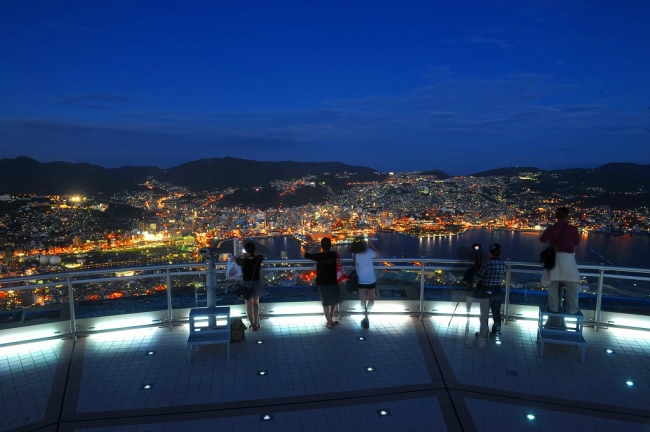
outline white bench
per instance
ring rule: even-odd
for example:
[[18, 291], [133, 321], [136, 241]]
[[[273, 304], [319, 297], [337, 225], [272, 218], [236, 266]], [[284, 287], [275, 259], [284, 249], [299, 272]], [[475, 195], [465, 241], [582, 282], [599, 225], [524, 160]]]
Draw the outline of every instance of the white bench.
[[537, 341], [540, 345], [540, 351], [539, 356], [544, 358], [544, 344], [547, 343], [571, 345], [581, 348], [581, 354], [580, 361], [585, 362], [585, 354], [586, 342], [582, 334], [584, 320], [584, 316], [580, 311], [575, 315], [549, 312], [545, 307], [540, 307], [539, 312], [538, 324]]
[[194, 347], [207, 344], [213, 344], [226, 343], [226, 357], [230, 360], [231, 323], [230, 325], [230, 307], [211, 307], [209, 308], [191, 308], [189, 317], [190, 327], [190, 332], [187, 343], [188, 357], [188, 361], [192, 361]]

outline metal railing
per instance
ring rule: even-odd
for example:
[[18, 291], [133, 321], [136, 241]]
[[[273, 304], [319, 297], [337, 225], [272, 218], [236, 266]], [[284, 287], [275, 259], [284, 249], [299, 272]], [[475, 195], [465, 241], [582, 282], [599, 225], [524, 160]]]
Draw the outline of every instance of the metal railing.
[[[166, 325], [171, 331], [176, 323], [184, 321], [190, 307], [205, 306], [209, 289], [214, 287], [219, 305], [231, 305], [243, 313], [243, 302], [234, 296], [232, 284], [224, 279], [225, 263], [217, 263], [215, 276], [209, 276], [206, 262], [194, 262], [52, 273], [0, 279], [0, 346], [57, 337], [75, 337], [79, 334], [154, 325]], [[375, 270], [378, 281], [376, 311], [380, 312], [424, 315], [454, 315], [458, 291], [465, 289], [460, 282], [465, 270], [474, 264], [469, 261], [415, 258], [376, 259]], [[585, 322], [597, 331], [605, 325], [650, 330], [650, 269], [579, 265], [581, 277], [580, 290], [580, 305], [585, 315]], [[263, 315], [318, 313], [320, 309], [317, 291], [314, 285], [315, 263], [308, 260], [267, 260], [263, 266], [263, 275], [270, 295], [262, 299]], [[510, 320], [537, 318], [538, 306], [544, 305], [546, 292], [539, 283], [542, 271], [538, 263], [506, 261], [504, 307], [505, 324]], [[344, 290], [339, 311], [354, 313], [356, 298]], [[344, 266], [351, 267], [351, 261], [343, 259]]]

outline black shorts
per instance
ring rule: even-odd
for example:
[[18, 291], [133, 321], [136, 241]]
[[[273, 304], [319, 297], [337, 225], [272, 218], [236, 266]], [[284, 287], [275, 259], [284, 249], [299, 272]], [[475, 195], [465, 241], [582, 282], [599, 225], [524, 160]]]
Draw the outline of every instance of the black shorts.
[[358, 288], [361, 289], [366, 289], [370, 290], [371, 289], [375, 289], [376, 287], [376, 282], [372, 282], [374, 283], [366, 284], [358, 284]]
[[319, 285], [318, 288], [322, 303], [323, 306], [330, 306], [335, 305], [339, 303], [341, 290], [339, 284], [325, 285]]

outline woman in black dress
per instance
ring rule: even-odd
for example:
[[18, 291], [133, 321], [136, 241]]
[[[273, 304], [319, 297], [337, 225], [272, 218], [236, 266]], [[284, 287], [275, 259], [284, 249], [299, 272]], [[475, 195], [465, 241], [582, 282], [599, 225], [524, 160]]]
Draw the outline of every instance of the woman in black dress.
[[339, 322], [332, 319], [340, 297], [340, 286], [337, 281], [336, 267], [338, 256], [336, 252], [330, 251], [331, 247], [331, 240], [326, 237], [321, 240], [320, 247], [323, 251], [318, 253], [319, 249], [318, 245], [313, 246], [310, 250], [305, 253], [304, 258], [316, 261], [316, 282], [322, 302], [324, 314], [327, 321], [326, 327], [332, 329]]
[[261, 268], [261, 264], [264, 258], [261, 254], [255, 255], [255, 244], [251, 242], [247, 242], [244, 246], [245, 253], [243, 257], [236, 259], [236, 263], [242, 267], [242, 283], [249, 287], [251, 292], [250, 298], [245, 300], [247, 313], [250, 324], [249, 328], [255, 331], [261, 328], [259, 321], [259, 299], [264, 293], [263, 285], [260, 279]]

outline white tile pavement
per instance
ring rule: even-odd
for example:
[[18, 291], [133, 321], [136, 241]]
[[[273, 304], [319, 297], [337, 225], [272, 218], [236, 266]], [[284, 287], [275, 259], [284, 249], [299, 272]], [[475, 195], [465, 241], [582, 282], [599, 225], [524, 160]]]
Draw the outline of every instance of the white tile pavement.
[[[650, 388], [649, 333], [611, 328], [597, 332], [586, 328], [587, 349], [586, 362], [580, 363], [577, 348], [561, 345], [547, 345], [544, 359], [538, 356], [535, 322], [517, 321], [504, 326], [501, 346], [491, 341], [484, 351], [475, 347], [476, 318], [455, 317], [449, 326], [449, 316], [426, 318], [423, 322], [406, 316], [372, 315], [369, 330], [361, 329], [358, 316], [344, 316], [334, 329], [327, 329], [321, 317], [278, 317], [262, 320], [263, 330], [248, 333], [245, 342], [232, 345], [232, 359], [226, 361], [222, 345], [202, 346], [190, 363], [186, 358], [187, 325], [171, 330], [156, 327], [96, 334], [80, 338], [73, 350], [71, 341], [51, 341], [0, 348], [0, 430], [18, 432], [33, 430], [125, 431], [210, 430], [374, 430], [566, 430], [648, 430]], [[389, 409], [390, 416], [379, 417], [378, 409]], [[261, 421], [266, 412], [273, 416], [272, 421]], [[535, 421], [524, 417], [533, 410]], [[64, 406], [56, 401], [65, 394]], [[625, 380], [635, 381], [633, 386], [626, 386]]]

